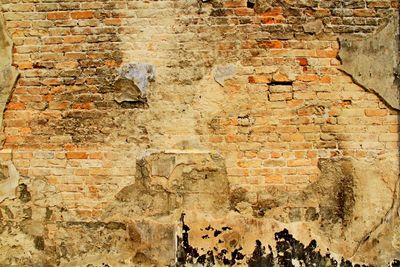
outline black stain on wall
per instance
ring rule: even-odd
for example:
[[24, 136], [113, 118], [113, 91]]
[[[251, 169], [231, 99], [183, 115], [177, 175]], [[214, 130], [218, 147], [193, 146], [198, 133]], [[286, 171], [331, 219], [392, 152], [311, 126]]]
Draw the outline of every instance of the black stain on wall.
[[[256, 240], [255, 249], [251, 255], [246, 255], [242, 253], [242, 246], [236, 248], [229, 254], [227, 249], [218, 250], [215, 246], [212, 250], [208, 250], [206, 253], [200, 254], [201, 248], [196, 248], [191, 245], [189, 236], [190, 228], [184, 221], [185, 214], [181, 214], [181, 219], [182, 231], [181, 236], [177, 236], [177, 266], [185, 266], [188, 264], [199, 264], [203, 266], [213, 266], [216, 264], [220, 265], [233, 266], [239, 263], [241, 265], [246, 264], [250, 267], [282, 267], [311, 266], [320, 267], [324, 266], [337, 267], [367, 267], [369, 265], [353, 263], [349, 260], [342, 258], [339, 261], [331, 256], [330, 251], [322, 255], [318, 247], [316, 240], [312, 240], [308, 245], [305, 245], [293, 237], [286, 228], [281, 231], [274, 234], [275, 244], [275, 249], [268, 245], [268, 251], [260, 240]], [[226, 226], [219, 229], [214, 229], [210, 224], [208, 227], [199, 230], [213, 233], [215, 237], [225, 231], [231, 231], [232, 227]], [[400, 261], [395, 258], [387, 267], [400, 267]]]

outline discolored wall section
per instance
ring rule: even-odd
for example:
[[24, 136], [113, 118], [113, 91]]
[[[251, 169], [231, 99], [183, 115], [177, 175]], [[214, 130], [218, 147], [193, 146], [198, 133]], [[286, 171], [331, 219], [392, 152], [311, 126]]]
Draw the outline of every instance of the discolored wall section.
[[[3, 0], [1, 6], [5, 24], [1, 29], [9, 33], [14, 44], [11, 63], [11, 41], [7, 39], [5, 68], [12, 70], [11, 64], [19, 70], [20, 76], [4, 112], [4, 143], [1, 158], [1, 183], [7, 183], [8, 198], [0, 197], [0, 245], [0, 265], [9, 266], [102, 266], [170, 266], [196, 263], [258, 266], [269, 262], [300, 261], [306, 257], [321, 264], [333, 258], [384, 267], [399, 256], [399, 230], [397, 226], [399, 203], [399, 138], [396, 88], [380, 86], [397, 80], [396, 61], [387, 62], [392, 55], [398, 55], [397, 26], [394, 22], [399, 9], [397, 1], [245, 1], [241, 0], [181, 1], [23, 1]], [[373, 66], [370, 77], [357, 76], [352, 65], [359, 58], [370, 58], [363, 66]], [[361, 46], [345, 46], [357, 39], [360, 43], [381, 44], [382, 50], [366, 50]], [[278, 258], [285, 245], [294, 246], [286, 258]], [[383, 35], [387, 25], [393, 29]]]

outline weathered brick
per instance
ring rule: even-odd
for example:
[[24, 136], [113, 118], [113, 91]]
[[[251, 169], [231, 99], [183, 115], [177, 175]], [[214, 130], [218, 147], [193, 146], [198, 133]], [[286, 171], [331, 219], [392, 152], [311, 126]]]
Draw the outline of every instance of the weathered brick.
[[69, 12], [48, 12], [47, 15], [47, 19], [52, 20], [63, 20], [68, 19], [70, 15]]
[[376, 117], [374, 116], [380, 117], [385, 116], [389, 113], [388, 112], [386, 109], [366, 109], [365, 111], [365, 115], [369, 117]]
[[71, 13], [71, 18], [74, 19], [89, 19], [94, 18], [95, 13], [93, 12], [95, 11], [74, 11], [72, 12]]
[[80, 152], [70, 151], [72, 152], [67, 152], [66, 155], [67, 159], [87, 159], [88, 157], [88, 153], [86, 152]]

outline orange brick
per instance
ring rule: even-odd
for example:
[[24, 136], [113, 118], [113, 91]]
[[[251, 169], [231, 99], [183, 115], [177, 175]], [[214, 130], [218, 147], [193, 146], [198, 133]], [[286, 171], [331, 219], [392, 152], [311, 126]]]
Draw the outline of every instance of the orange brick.
[[222, 136], [210, 136], [208, 140], [210, 141], [208, 142], [215, 143], [220, 143], [224, 141], [222, 140], [224, 140]]
[[117, 18], [109, 18], [104, 20], [105, 25], [110, 26], [122, 25], [121, 24], [121, 19]]
[[61, 20], [68, 19], [69, 17], [69, 13], [67, 12], [50, 12], [48, 13], [47, 14], [47, 19], [52, 20]]
[[291, 134], [289, 138], [290, 138], [290, 141], [304, 141], [304, 135], [303, 135], [299, 133], [293, 133], [295, 134]]
[[280, 158], [282, 155], [282, 153], [274, 151], [272, 152], [271, 153], [271, 158]]
[[89, 19], [93, 18], [95, 13], [92, 11], [73, 11], [75, 12], [71, 12], [71, 17], [74, 19]]
[[229, 1], [224, 1], [223, 5], [225, 6], [223, 7], [231, 8], [240, 7], [244, 7], [246, 6], [246, 2], [248, 1], [245, 0], [233, 0]]
[[322, 58], [336, 58], [336, 57], [338, 53], [338, 51], [336, 50], [317, 50], [316, 52], [316, 56]]
[[271, 17], [282, 15], [283, 11], [282, 7], [276, 7], [272, 8], [266, 12], [265, 12], [260, 15], [264, 16]]
[[357, 17], [372, 17], [376, 15], [376, 14], [375, 10], [371, 9], [356, 9], [353, 11], [353, 15]]
[[283, 45], [281, 41], [277, 40], [265, 40], [267, 41], [262, 41], [258, 42], [259, 47], [262, 48], [276, 49], [283, 48]]
[[269, 75], [252, 75], [254, 76], [249, 76], [248, 79], [249, 83], [257, 83], [257, 84], [261, 83], [263, 84], [271, 82], [271, 76]]
[[33, 64], [30, 62], [20, 62], [22, 63], [18, 63], [18, 68], [21, 69], [31, 69], [33, 68]]
[[94, 108], [94, 104], [92, 103], [75, 103], [77, 104], [73, 104], [72, 107], [74, 109], [85, 109], [87, 110], [92, 109]]
[[312, 159], [318, 158], [317, 157], [317, 152], [315, 151], [308, 151], [307, 154], [307, 158]]
[[284, 17], [282, 16], [279, 16], [275, 17], [262, 17], [261, 19], [261, 23], [264, 24], [279, 24], [283, 23], [284, 19]]
[[289, 167], [307, 166], [308, 166], [312, 164], [312, 163], [310, 159], [297, 159], [295, 160], [289, 160], [287, 164], [288, 164]]
[[87, 159], [88, 157], [88, 153], [84, 152], [73, 152], [71, 151], [66, 153], [66, 157], [69, 159]]
[[365, 115], [368, 117], [375, 117], [375, 116], [379, 117], [386, 116], [388, 112], [386, 109], [365, 109]]
[[305, 75], [301, 75], [297, 76], [297, 80], [307, 82], [315, 81], [319, 80], [319, 76], [310, 74], [303, 74]]
[[7, 109], [10, 110], [24, 110], [25, 108], [25, 104], [23, 103], [18, 103], [12, 102], [8, 104], [7, 105]]
[[102, 159], [103, 157], [103, 153], [101, 152], [96, 152], [92, 153], [89, 153], [88, 158], [91, 159]]
[[269, 175], [265, 177], [265, 182], [268, 183], [278, 184], [283, 183], [284, 179], [283, 181], [283, 176], [278, 174], [273, 174], [275, 175]]
[[290, 81], [287, 74], [279, 72], [278, 72], [274, 74], [273, 77], [273, 81], [280, 82], [286, 82]]
[[246, 142], [247, 140], [246, 136], [236, 135], [227, 135], [225, 138], [226, 142], [230, 143], [239, 142]]
[[307, 58], [297, 58], [298, 61], [300, 66], [307, 66], [308, 65], [308, 61]]
[[242, 7], [240, 8], [236, 8], [234, 11], [235, 15], [240, 16], [249, 16], [254, 15], [254, 10], [250, 8]]
[[20, 130], [20, 134], [23, 135], [27, 135], [31, 133], [31, 128], [23, 127], [25, 128], [21, 128]]
[[329, 76], [324, 76], [320, 78], [320, 83], [326, 83], [324, 84], [331, 83], [331, 77]]

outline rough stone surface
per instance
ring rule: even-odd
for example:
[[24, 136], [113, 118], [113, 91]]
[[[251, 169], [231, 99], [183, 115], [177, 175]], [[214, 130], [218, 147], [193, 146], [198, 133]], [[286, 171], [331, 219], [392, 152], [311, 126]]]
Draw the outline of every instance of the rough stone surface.
[[322, 21], [320, 20], [316, 20], [307, 23], [303, 25], [304, 31], [307, 33], [320, 33], [324, 26]]
[[400, 109], [400, 93], [399, 65], [400, 67], [399, 52], [400, 48], [399, 41], [399, 17], [398, 13], [394, 13], [393, 17], [389, 18], [386, 26], [381, 29], [375, 34], [361, 40], [347, 39], [344, 38], [340, 40], [341, 48], [339, 54], [342, 61], [341, 69], [352, 76], [356, 82], [369, 90], [375, 92], [387, 102], [392, 107], [398, 110]]

